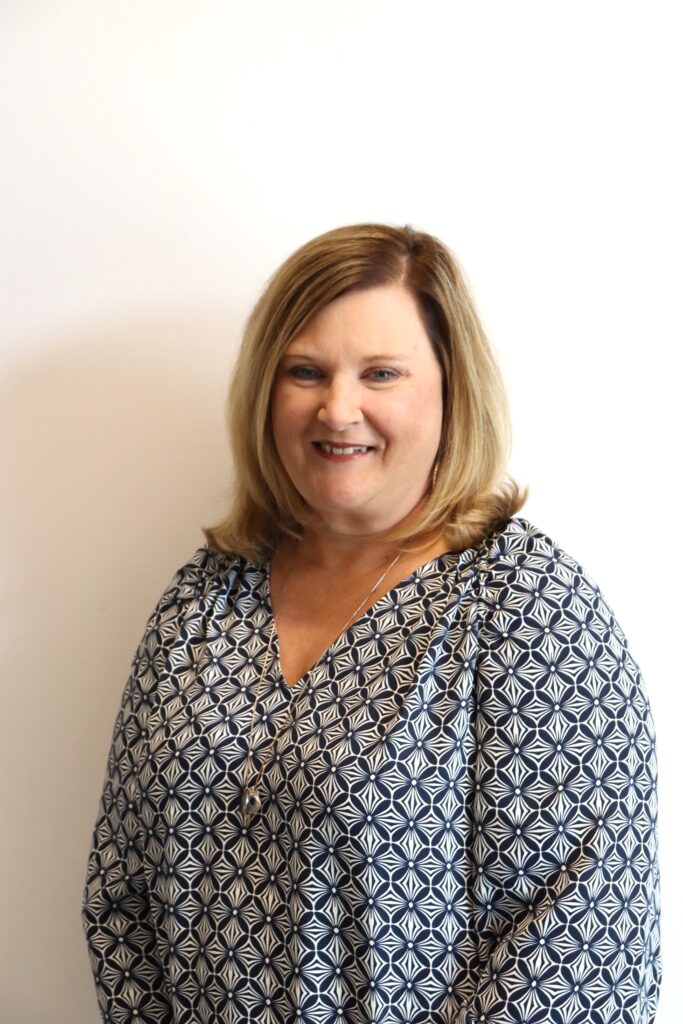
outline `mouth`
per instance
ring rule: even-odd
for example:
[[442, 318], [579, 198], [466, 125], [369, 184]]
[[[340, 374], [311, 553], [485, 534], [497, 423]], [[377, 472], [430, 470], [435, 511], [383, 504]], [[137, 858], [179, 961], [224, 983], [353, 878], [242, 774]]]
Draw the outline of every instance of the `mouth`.
[[314, 442], [315, 446], [330, 454], [343, 455], [366, 452], [372, 449], [372, 446], [364, 445], [342, 446], [337, 446], [330, 443], [322, 442]]
[[313, 446], [323, 457], [336, 460], [345, 459], [343, 460], [358, 458], [366, 455], [374, 450], [373, 446], [363, 445], [335, 445], [325, 442], [313, 442]]

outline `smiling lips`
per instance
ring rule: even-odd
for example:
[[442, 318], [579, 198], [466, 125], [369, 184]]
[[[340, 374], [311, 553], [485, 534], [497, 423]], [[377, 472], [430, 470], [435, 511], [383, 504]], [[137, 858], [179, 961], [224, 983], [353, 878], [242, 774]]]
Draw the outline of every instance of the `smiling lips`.
[[345, 461], [364, 456], [373, 450], [372, 446], [361, 445], [345, 446], [339, 446], [324, 442], [313, 442], [315, 449], [322, 457], [336, 461]]

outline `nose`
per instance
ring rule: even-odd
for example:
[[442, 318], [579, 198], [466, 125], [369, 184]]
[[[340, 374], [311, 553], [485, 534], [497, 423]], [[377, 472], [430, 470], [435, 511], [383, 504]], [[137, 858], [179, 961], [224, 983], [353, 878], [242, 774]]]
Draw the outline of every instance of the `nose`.
[[357, 390], [352, 382], [346, 382], [338, 379], [331, 382], [322, 394], [320, 407], [317, 414], [317, 419], [331, 430], [341, 431], [362, 421], [363, 415], [360, 408]]

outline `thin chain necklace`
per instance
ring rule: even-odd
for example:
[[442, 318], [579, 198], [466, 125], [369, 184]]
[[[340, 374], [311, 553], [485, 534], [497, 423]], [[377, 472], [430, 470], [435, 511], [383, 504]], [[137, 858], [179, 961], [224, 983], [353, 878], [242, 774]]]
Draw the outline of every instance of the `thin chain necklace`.
[[[253, 731], [257, 701], [269, 665], [272, 646], [276, 631], [276, 617], [273, 611], [273, 619], [261, 673], [255, 693], [249, 730], [247, 754], [245, 761], [241, 807], [242, 813], [246, 823], [262, 807], [260, 788], [265, 768], [265, 760], [255, 778], [253, 778]], [[396, 564], [405, 550], [401, 549], [384, 570], [370, 590], [359, 603], [343, 625], [338, 635], [343, 635], [349, 625], [379, 587], [387, 575]], [[284, 723], [278, 728], [272, 742], [273, 747], [280, 734], [291, 718], [292, 709], [297, 699], [298, 693], [292, 696]], [[280, 596], [279, 611], [281, 613], [293, 563], [291, 563], [284, 581]]]

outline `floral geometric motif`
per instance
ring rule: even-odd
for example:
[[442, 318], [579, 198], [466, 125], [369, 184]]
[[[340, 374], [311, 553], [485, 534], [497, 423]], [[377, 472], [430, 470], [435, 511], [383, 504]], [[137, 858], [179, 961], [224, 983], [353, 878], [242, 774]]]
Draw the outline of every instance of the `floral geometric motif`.
[[[655, 732], [641, 676], [619, 625], [597, 586], [576, 561], [526, 519], [514, 517], [476, 547], [438, 557], [409, 575], [342, 634], [293, 688], [280, 675], [276, 634], [272, 634], [268, 568], [202, 547], [174, 578], [153, 612], [137, 652], [117, 718], [89, 864], [83, 915], [103, 1021], [157, 1024], [343, 1024], [652, 1024], [660, 983]], [[254, 703], [254, 764], [263, 769], [261, 810], [245, 823], [240, 810], [247, 739]]]

